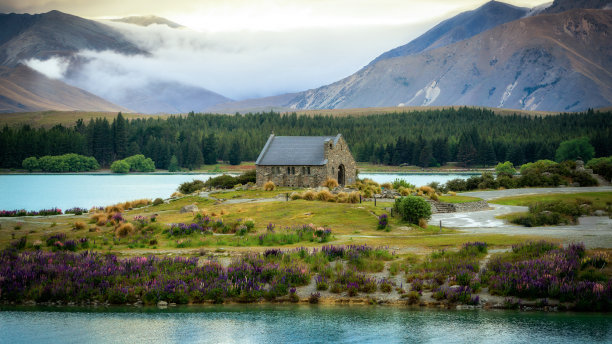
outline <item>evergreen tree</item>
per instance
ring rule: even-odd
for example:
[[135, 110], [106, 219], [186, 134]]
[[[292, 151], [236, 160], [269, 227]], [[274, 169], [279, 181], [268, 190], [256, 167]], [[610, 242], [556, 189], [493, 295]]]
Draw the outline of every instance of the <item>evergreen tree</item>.
[[432, 147], [430, 143], [426, 143], [420, 153], [419, 160], [419, 166], [424, 167], [429, 167], [433, 160], [433, 156]]
[[187, 153], [185, 157], [184, 165], [192, 170], [198, 168], [202, 165], [204, 161], [202, 155], [199, 145], [196, 142], [194, 138], [187, 143]]
[[238, 165], [242, 162], [241, 157], [242, 153], [240, 144], [237, 140], [233, 142], [229, 151], [229, 163], [232, 165]]
[[114, 136], [114, 149], [115, 155], [117, 159], [124, 159], [127, 155], [127, 133], [126, 122], [121, 112], [119, 112], [116, 118], [113, 123]]
[[524, 155], [522, 146], [518, 145], [514, 145], [516, 146], [512, 146], [512, 147], [508, 153], [507, 160], [513, 163], [515, 166], [519, 166], [525, 163]]
[[464, 166], [471, 166], [475, 164], [478, 160], [477, 152], [474, 144], [470, 135], [463, 133], [460, 138], [457, 150], [457, 160]]
[[480, 163], [484, 166], [489, 166], [493, 165], [497, 163], [495, 153], [492, 142], [487, 140], [481, 140], [481, 147], [479, 151]]
[[171, 172], [175, 172], [180, 171], [180, 170], [177, 157], [175, 156], [177, 155], [172, 155], [168, 168], [168, 171]]
[[207, 137], [202, 139], [202, 151], [205, 164], [210, 165], [217, 163], [217, 141], [214, 134], [210, 133]]

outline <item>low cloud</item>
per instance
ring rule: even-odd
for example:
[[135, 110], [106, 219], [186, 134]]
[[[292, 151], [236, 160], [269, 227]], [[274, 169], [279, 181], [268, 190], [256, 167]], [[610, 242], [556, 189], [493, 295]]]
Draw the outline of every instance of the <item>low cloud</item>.
[[408, 27], [404, 26], [344, 29], [331, 32], [321, 29], [295, 30], [287, 32], [247, 32], [203, 33], [185, 29], [173, 29], [163, 25], [153, 25], [145, 27], [122, 23], [104, 22], [119, 31], [144, 50], [149, 51], [150, 55], [126, 55], [112, 51], [80, 51], [77, 55], [77, 67], [66, 71], [67, 62], [56, 58], [44, 61], [32, 60], [27, 62], [29, 66], [53, 78], [62, 78], [68, 83], [110, 100], [119, 99], [126, 90], [145, 86], [151, 82], [175, 82], [204, 88], [236, 100], [274, 95], [313, 88], [336, 81], [355, 72], [382, 52], [407, 42], [426, 29], [427, 24]]
[[24, 64], [33, 69], [41, 73], [50, 78], [55, 79], [62, 79], [68, 67], [69, 63], [66, 59], [58, 57], [52, 57], [46, 60], [39, 60], [35, 58], [23, 61]]

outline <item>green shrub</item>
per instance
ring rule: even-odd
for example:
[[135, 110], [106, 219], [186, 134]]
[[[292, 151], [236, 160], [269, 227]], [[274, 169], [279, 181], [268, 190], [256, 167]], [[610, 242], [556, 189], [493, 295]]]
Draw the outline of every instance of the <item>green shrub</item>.
[[592, 169], [594, 173], [600, 175], [609, 181], [612, 180], [612, 156], [608, 157], [605, 157], [592, 159], [587, 162], [586, 167]]
[[589, 139], [586, 137], [578, 138], [561, 142], [555, 154], [555, 160], [558, 162], [569, 160], [576, 161], [579, 157], [585, 161], [591, 160], [594, 156], [595, 152], [593, 146], [589, 143]]
[[478, 189], [479, 185], [483, 182], [482, 176], [472, 176], [466, 180], [466, 189], [469, 190], [473, 190]]
[[235, 177], [228, 175], [224, 174], [220, 176], [208, 179], [204, 184], [204, 186], [214, 188], [231, 189], [237, 184], [245, 185], [251, 182], [252, 183], [256, 183], [256, 171], [252, 170]]
[[160, 205], [164, 203], [163, 199], [160, 198], [156, 198], [153, 202], [153, 204], [152, 202], [153, 206], [155, 206]]
[[95, 158], [71, 153], [57, 156], [44, 156], [38, 159], [31, 157], [25, 159], [22, 164], [27, 170], [40, 169], [45, 172], [80, 172], [98, 170], [100, 167]]
[[130, 171], [137, 172], [155, 172], [155, 165], [152, 159], [148, 158], [141, 154], [137, 154], [139, 155], [134, 155], [123, 159], [128, 163], [130, 167]]
[[24, 168], [31, 172], [34, 170], [39, 168], [39, 166], [38, 159], [35, 157], [29, 157], [25, 159], [24, 159], [22, 163], [23, 168]]
[[597, 180], [595, 178], [585, 171], [577, 171], [573, 173], [572, 177], [572, 181], [577, 183], [582, 187], [593, 186], [597, 186], [598, 184]]
[[497, 181], [499, 185], [499, 187], [502, 187], [508, 189], [516, 188], [518, 186], [518, 182], [515, 178], [505, 175], [502, 175], [498, 176]]
[[511, 176], [515, 174], [516, 173], [516, 169], [515, 169], [513, 164], [509, 161], [505, 161], [507, 162], [501, 163], [501, 162], [496, 165], [495, 170], [498, 176]]
[[525, 174], [531, 172], [541, 173], [546, 172], [550, 172], [550, 169], [555, 166], [558, 165], [556, 162], [549, 160], [538, 160], [538, 161], [530, 163], [523, 164], [520, 168], [520, 172], [521, 174]]
[[467, 185], [467, 181], [463, 179], [458, 178], [447, 181], [446, 186], [447, 190], [458, 192], [462, 191], [466, 191], [468, 190]]
[[112, 172], [115, 173], [120, 173], [125, 174], [129, 172], [130, 170], [130, 165], [124, 160], [118, 160], [114, 162], [113, 162], [110, 167]]
[[429, 219], [431, 216], [431, 207], [423, 198], [414, 196], [407, 196], [396, 199], [394, 206], [395, 211], [399, 213], [404, 221], [407, 221], [414, 224], [418, 224], [420, 219]]
[[415, 189], [415, 185], [412, 184], [403, 179], [396, 178], [392, 183], [392, 186], [394, 190], [399, 190], [400, 187], [402, 187], [410, 189]]
[[483, 173], [481, 177], [481, 181], [478, 185], [479, 190], [480, 189], [495, 189], [499, 188], [499, 184], [495, 179], [492, 174], [488, 173]]
[[203, 181], [199, 180], [194, 180], [191, 182], [185, 182], [180, 185], [178, 189], [181, 193], [186, 194], [190, 194], [194, 192], [202, 189], [205, 187], [205, 183]]

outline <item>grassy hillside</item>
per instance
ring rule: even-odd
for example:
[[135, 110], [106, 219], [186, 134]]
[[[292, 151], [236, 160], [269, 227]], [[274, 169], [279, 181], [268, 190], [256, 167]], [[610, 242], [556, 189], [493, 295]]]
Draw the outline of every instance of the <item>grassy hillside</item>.
[[[58, 124], [66, 126], [73, 126], [79, 118], [87, 122], [89, 119], [101, 117], [106, 118], [110, 121], [116, 117], [117, 113], [113, 112], [69, 111], [39, 111], [35, 112], [24, 112], [0, 114], [0, 125], [16, 126], [23, 124], [28, 124], [34, 127], [51, 127]], [[305, 110], [292, 111], [287, 113], [295, 112], [299, 115], [312, 116], [322, 115], [327, 116], [341, 117], [350, 116], [360, 116], [395, 113], [408, 113], [420, 111], [448, 109], [452, 108], [457, 109], [461, 107], [457, 106], [433, 106], [431, 107], [389, 107], [367, 108], [343, 109]], [[492, 108], [488, 108], [499, 115], [510, 115], [517, 114], [529, 116], [544, 116], [557, 115], [557, 112], [532, 111]], [[129, 119], [137, 118], [162, 117], [166, 117], [169, 115], [154, 115], [131, 113], [124, 113], [124, 116]]]

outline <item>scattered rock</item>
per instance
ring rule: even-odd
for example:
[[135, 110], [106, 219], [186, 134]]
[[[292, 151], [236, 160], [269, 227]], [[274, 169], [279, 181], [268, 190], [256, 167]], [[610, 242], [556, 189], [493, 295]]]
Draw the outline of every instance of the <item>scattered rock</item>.
[[176, 305], [176, 303], [169, 303], [168, 306], [173, 307], [177, 306]]
[[157, 307], [160, 308], [166, 308], [168, 307], [168, 303], [165, 301], [160, 301], [157, 303]]
[[605, 211], [600, 209], [596, 210], [593, 213], [594, 216], [605, 216], [607, 215]]
[[197, 212], [199, 211], [198, 207], [196, 205], [192, 204], [193, 205], [187, 205], [182, 207], [180, 211], [180, 213]]

